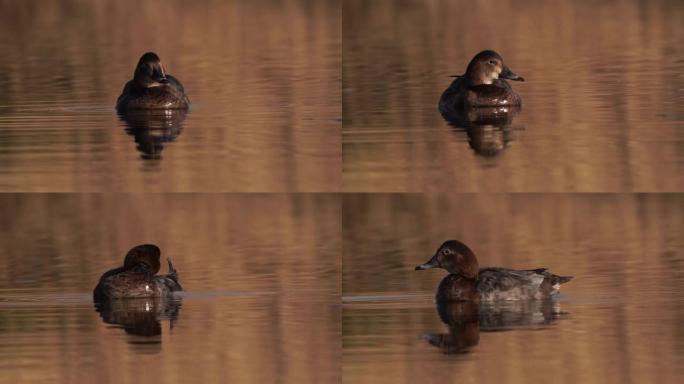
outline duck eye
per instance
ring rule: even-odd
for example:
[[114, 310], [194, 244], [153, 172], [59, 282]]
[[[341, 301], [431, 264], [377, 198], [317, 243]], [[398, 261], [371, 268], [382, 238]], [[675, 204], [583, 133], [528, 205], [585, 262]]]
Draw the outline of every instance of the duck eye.
[[496, 61], [492, 60], [490, 60], [489, 63], [493, 65], [496, 65]]
[[451, 255], [452, 253], [452, 251], [451, 250], [447, 248], [448, 249], [445, 249], [441, 252], [445, 255]]

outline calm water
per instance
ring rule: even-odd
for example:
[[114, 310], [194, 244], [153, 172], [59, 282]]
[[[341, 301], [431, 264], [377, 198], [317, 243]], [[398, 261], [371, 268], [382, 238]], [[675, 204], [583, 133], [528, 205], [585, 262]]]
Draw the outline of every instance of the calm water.
[[[64, 0], [0, 2], [0, 167], [0, 191], [336, 191], [340, 189], [341, 61], [340, 6], [338, 1], [245, 1], [225, 2], [197, 1], [127, 1], [105, 2]], [[153, 50], [159, 54], [167, 70], [182, 81], [193, 105], [185, 115], [120, 118], [114, 111], [115, 102], [143, 52]]]
[[[473, 1], [343, 1], [343, 182], [345, 191], [531, 191], [684, 191], [684, 108], [684, 52], [681, 47], [684, 36], [684, 3], [670, 0], [603, 2], [584, 1], [547, 3], [513, 0], [492, 3]], [[506, 125], [483, 124], [474, 130], [455, 129], [446, 123], [437, 111], [438, 98], [451, 81], [449, 75], [462, 74], [470, 59], [479, 51], [489, 48], [497, 50], [512, 69], [528, 81], [511, 83], [523, 99], [523, 110]]]
[[[684, 2], [671, 0], [590, 2], [395, 0], [84, 1], [80, 0], [0, 1], [0, 193], [0, 226], [0, 383], [483, 383], [675, 383], [684, 379], [684, 194], [665, 193], [684, 191]], [[461, 239], [477, 253], [481, 265], [524, 269], [546, 267], [558, 274], [575, 276], [552, 301], [437, 305], [433, 297], [444, 270], [414, 271], [446, 239]], [[448, 124], [437, 111], [438, 99], [455, 74], [462, 74], [472, 56], [485, 48], [499, 51], [510, 68], [528, 81], [511, 83], [523, 100], [523, 108], [492, 119], [480, 110]], [[118, 266], [131, 246], [154, 242], [175, 265], [184, 291], [171, 300], [125, 300], [94, 307], [91, 292], [103, 272]], [[120, 115], [113, 107], [142, 53], [158, 52], [167, 71], [181, 80], [193, 105], [188, 111], [145, 111]]]
[[[0, 240], [0, 383], [63, 383], [121, 382], [206, 383], [316, 383], [340, 381], [340, 201], [337, 195], [162, 195], [122, 194], [115, 197], [83, 194], [75, 195], [0, 195], [1, 229]], [[90, 295], [101, 273], [120, 264], [129, 247], [150, 241], [159, 245], [163, 256], [171, 257], [186, 291], [178, 301], [165, 306], [153, 301], [137, 301], [96, 312]]]
[[[684, 315], [681, 288], [684, 283], [684, 198], [680, 195], [526, 195], [347, 195], [343, 200], [343, 380], [350, 383], [477, 382], [527, 383], [531, 382], [612, 383], [679, 382], [684, 374]], [[481, 265], [521, 268], [547, 267], [559, 274], [574, 275], [574, 279], [562, 287], [560, 298], [549, 302], [501, 304], [481, 307], [454, 306], [437, 309], [433, 297], [437, 284], [447, 274], [443, 270], [413, 271], [414, 266], [428, 260], [444, 239], [458, 238], [473, 248]]]

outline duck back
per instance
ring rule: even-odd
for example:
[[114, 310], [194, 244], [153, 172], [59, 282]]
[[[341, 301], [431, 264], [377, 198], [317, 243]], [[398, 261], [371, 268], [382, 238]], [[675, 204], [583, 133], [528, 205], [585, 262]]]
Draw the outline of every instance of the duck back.
[[189, 99], [185, 93], [184, 88], [180, 82], [174, 76], [168, 75], [166, 77], [168, 82], [160, 86], [152, 87], [142, 87], [136, 84], [134, 80], [128, 81], [117, 101], [117, 110], [122, 111], [136, 109], [187, 109], [190, 103]]
[[173, 292], [183, 290], [178, 281], [178, 276], [177, 272], [169, 260], [169, 273], [165, 275], [155, 275], [146, 269], [135, 268], [127, 270], [121, 267], [110, 270], [103, 274], [93, 292], [93, 297], [95, 301], [100, 302], [110, 299], [131, 298], [142, 298], [163, 297], [167, 296]]

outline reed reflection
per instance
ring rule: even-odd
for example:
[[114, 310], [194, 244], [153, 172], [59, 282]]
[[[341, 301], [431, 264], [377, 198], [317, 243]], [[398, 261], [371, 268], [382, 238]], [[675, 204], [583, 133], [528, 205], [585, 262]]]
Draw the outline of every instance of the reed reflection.
[[[161, 343], [160, 336], [162, 332], [161, 320], [169, 320], [171, 330], [178, 319], [181, 306], [181, 298], [143, 298], [113, 299], [100, 302], [95, 304], [96, 311], [100, 314], [103, 322], [123, 329], [128, 335], [135, 336], [142, 336], [146, 338], [145, 343]], [[135, 344], [139, 339], [133, 338], [128, 341]]]
[[445, 110], [440, 108], [440, 112], [442, 116], [450, 125], [454, 127], [454, 132], [459, 135], [466, 134], [470, 146], [475, 152], [478, 155], [486, 157], [495, 157], [502, 153], [511, 141], [513, 137], [512, 132], [515, 130], [523, 130], [525, 127], [512, 127], [513, 119], [521, 110], [521, 106], [508, 106], [506, 107], [489, 107], [465, 108], [458, 110]]
[[161, 159], [161, 154], [165, 144], [172, 142], [179, 136], [182, 131], [182, 124], [185, 119], [187, 114], [187, 110], [171, 109], [162, 110], [132, 110], [119, 113], [119, 118], [127, 124], [126, 132], [133, 137], [136, 144], [136, 149], [141, 153], [141, 157], [146, 160], [155, 159]]
[[437, 301], [437, 311], [441, 321], [449, 327], [449, 333], [436, 333], [423, 335], [424, 339], [430, 344], [440, 349], [446, 354], [467, 353], [479, 343], [480, 331], [491, 332], [530, 328], [537, 329], [549, 326], [558, 319], [567, 317], [568, 313], [561, 311], [560, 303], [554, 300], [525, 300], [489, 303], [479, 303], [471, 301], [461, 301], [457, 302]]

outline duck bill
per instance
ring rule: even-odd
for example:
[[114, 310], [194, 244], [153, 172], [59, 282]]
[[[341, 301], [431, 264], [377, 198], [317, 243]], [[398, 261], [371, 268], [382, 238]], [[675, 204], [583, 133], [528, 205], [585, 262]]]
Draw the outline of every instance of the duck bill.
[[433, 257], [427, 262], [423, 264], [416, 266], [414, 270], [424, 270], [441, 267], [440, 266], [440, 265], [438, 261], [437, 262], [437, 257]]
[[514, 73], [506, 66], [504, 66], [502, 71], [499, 75], [500, 80], [501, 79], [507, 79], [517, 81], [525, 81], [524, 78]]
[[153, 80], [154, 79], [157, 82], [161, 84], [164, 84], [168, 82], [168, 80], [166, 76], [162, 75], [158, 76], [154, 76]]
[[152, 75], [152, 79], [157, 82], [161, 84], [167, 83], [169, 81], [168, 80], [163, 70], [164, 69], [160, 70], [154, 70]]

